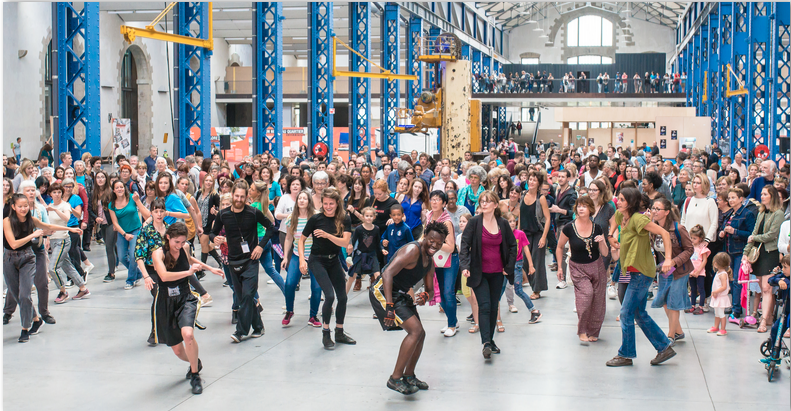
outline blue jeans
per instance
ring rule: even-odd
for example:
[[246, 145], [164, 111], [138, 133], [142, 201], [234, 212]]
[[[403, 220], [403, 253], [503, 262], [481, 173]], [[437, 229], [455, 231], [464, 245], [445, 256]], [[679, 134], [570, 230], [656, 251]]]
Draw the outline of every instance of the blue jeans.
[[635, 327], [635, 321], [657, 351], [660, 352], [664, 350], [670, 345], [670, 341], [662, 330], [646, 312], [647, 298], [648, 289], [654, 279], [637, 272], [631, 274], [631, 279], [625, 294], [620, 313], [620, 321], [622, 332], [622, 344], [618, 352], [618, 356], [626, 358], [636, 358]]
[[[290, 312], [294, 312], [294, 304], [296, 288], [301, 278], [301, 272], [299, 269], [299, 257], [292, 254], [287, 269], [287, 275], [285, 283], [285, 288], [286, 310]], [[311, 292], [310, 301], [310, 317], [317, 317], [318, 310], [321, 299], [321, 288], [311, 272], [310, 285]]]
[[516, 262], [514, 273], [515, 276], [514, 281], [514, 289], [515, 293], [519, 298], [523, 300], [527, 307], [531, 312], [534, 308], [534, 305], [528, 295], [524, 291], [522, 286], [523, 282], [523, 267], [524, 259]]
[[731, 268], [734, 275], [734, 279], [731, 284], [732, 302], [732, 315], [736, 318], [740, 318], [743, 312], [741, 306], [741, 302], [742, 284], [738, 284], [738, 271], [740, 267], [742, 258], [742, 253], [737, 255], [731, 255], [732, 264]]
[[263, 251], [259, 260], [261, 266], [284, 294], [285, 290], [285, 283], [282, 277], [279, 272], [279, 264], [275, 269], [273, 255], [274, 251], [272, 250], [271, 243], [267, 243], [267, 244], [263, 246]]
[[126, 233], [134, 236], [133, 240], [127, 240], [124, 236], [117, 232], [117, 242], [116, 244], [118, 257], [121, 263], [128, 269], [127, 284], [132, 284], [137, 280], [142, 278], [142, 274], [141, 274], [134, 258], [134, 252], [137, 236], [139, 232], [139, 229]]
[[[234, 286], [233, 279], [231, 275], [229, 267], [227, 264], [223, 264], [222, 266], [223, 272], [224, 270], [225, 277], [232, 292], [232, 310], [238, 310], [239, 308], [237, 296], [234, 290]], [[254, 297], [257, 302], [259, 299], [259, 295], [257, 290]]]
[[441, 295], [441, 306], [446, 314], [448, 327], [457, 327], [457, 306], [455, 296], [455, 289], [456, 279], [459, 273], [459, 257], [457, 253], [451, 254], [451, 266], [447, 268], [435, 268], [435, 271]]

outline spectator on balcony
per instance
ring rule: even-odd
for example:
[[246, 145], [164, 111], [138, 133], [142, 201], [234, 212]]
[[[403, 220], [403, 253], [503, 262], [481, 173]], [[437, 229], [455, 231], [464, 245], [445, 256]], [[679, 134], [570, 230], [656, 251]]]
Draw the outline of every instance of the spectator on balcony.
[[638, 73], [635, 73], [635, 74], [633, 78], [635, 93], [642, 93], [642, 80]]
[[614, 78], [615, 82], [614, 83], [614, 93], [620, 93], [621, 91], [621, 83], [619, 80], [621, 76], [620, 72], [617, 72]]
[[603, 77], [601, 73], [599, 73], [596, 79], [598, 89], [598, 93], [602, 93], [603, 83]]
[[554, 91], [554, 80], [555, 80], [552, 74], [553, 73], [549, 73], [547, 77], [548, 92], [551, 93]]
[[602, 80], [604, 88], [604, 93], [609, 93], [609, 82], [610, 78], [608, 73], [605, 72]]
[[626, 72], [624, 72], [621, 77], [622, 85], [622, 93], [626, 93], [628, 90], [628, 76]]
[[649, 72], [645, 72], [645, 74], [643, 78], [643, 93], [651, 93], [651, 81], [650, 74]]
[[585, 72], [580, 72], [580, 74], [578, 80], [578, 87], [581, 93], [582, 92], [590, 92], [589, 88], [587, 80], [588, 80], [586, 75]]

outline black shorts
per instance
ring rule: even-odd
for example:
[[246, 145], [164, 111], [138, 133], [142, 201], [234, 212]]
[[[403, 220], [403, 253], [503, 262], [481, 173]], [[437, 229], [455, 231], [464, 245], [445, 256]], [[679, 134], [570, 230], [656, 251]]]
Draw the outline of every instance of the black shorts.
[[[154, 320], [155, 342], [173, 346], [180, 344], [183, 340], [181, 330], [184, 327], [194, 327], [199, 308], [199, 300], [197, 296], [190, 291], [188, 287], [172, 289], [158, 285], [154, 303]], [[169, 296], [169, 294], [178, 292], [177, 295]]]
[[395, 315], [395, 325], [391, 327], [386, 326], [384, 322], [386, 314], [386, 300], [384, 296], [384, 283], [381, 276], [369, 290], [369, 297], [374, 311], [384, 331], [397, 330], [402, 329], [400, 325], [415, 315], [420, 320], [417, 308], [409, 294], [399, 291], [393, 290], [393, 300]]

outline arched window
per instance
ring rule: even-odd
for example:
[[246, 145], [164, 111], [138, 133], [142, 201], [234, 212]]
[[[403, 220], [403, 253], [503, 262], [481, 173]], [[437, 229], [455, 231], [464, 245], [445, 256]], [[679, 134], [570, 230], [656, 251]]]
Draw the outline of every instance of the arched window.
[[612, 22], [599, 16], [589, 15], [580, 17], [569, 22], [566, 28], [567, 46], [572, 47], [608, 47], [613, 45], [613, 26]]
[[583, 55], [585, 56], [572, 57], [567, 59], [567, 64], [612, 64], [612, 58], [603, 56], [591, 55]]

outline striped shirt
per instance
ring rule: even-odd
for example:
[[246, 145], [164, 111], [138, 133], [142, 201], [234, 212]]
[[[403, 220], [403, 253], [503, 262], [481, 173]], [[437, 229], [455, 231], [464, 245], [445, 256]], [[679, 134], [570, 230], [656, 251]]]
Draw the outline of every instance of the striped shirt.
[[[308, 220], [308, 218], [299, 217], [298, 219], [297, 226], [293, 233], [294, 241], [293, 254], [298, 257], [299, 255], [299, 250], [298, 243], [302, 235], [303, 230]], [[305, 260], [309, 257], [311, 248], [313, 241], [312, 235], [306, 239], [305, 244]], [[288, 216], [283, 222], [283, 226], [286, 230], [290, 229], [291, 221], [291, 216]]]

